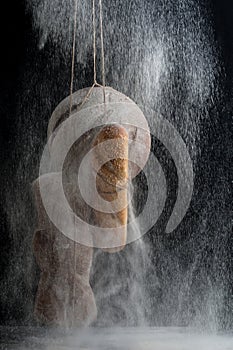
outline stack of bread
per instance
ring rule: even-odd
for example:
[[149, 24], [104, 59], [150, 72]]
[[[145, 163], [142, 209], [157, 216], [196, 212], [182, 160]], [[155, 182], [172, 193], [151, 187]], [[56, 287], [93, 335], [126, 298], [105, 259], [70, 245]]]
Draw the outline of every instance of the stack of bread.
[[[137, 175], [141, 169], [127, 160], [130, 148], [130, 141], [138, 140], [145, 145], [141, 154], [136, 155], [146, 164], [150, 150], [150, 135], [148, 126], [145, 119], [146, 130], [141, 130], [133, 126], [110, 122], [98, 127], [93, 127], [91, 118], [88, 130], [77, 140], [68, 153], [63, 166], [62, 176], [65, 195], [72, 209], [78, 217], [92, 225], [103, 228], [116, 229], [116, 245], [112, 244], [110, 248], [103, 246], [103, 250], [111, 253], [119, 251], [127, 244], [127, 221], [128, 217], [127, 200], [128, 185], [130, 172], [131, 179]], [[44, 184], [54, 198], [54, 212], [59, 216], [59, 207], [56, 201], [58, 176], [55, 172], [45, 174], [33, 183], [33, 188], [38, 216], [38, 223], [34, 236], [33, 247], [37, 263], [41, 271], [39, 283], [35, 301], [35, 316], [41, 323], [68, 327], [72, 326], [77, 327], [91, 324], [97, 318], [97, 310], [93, 293], [89, 281], [94, 244], [88, 247], [77, 239], [73, 240], [65, 236], [50, 219], [45, 209], [39, 187]], [[91, 169], [96, 173], [96, 188], [100, 197], [107, 202], [113, 211], [108, 213], [90, 207], [82, 197], [78, 187], [77, 176], [82, 159], [92, 148], [94, 156]], [[84, 105], [82, 102], [87, 94], [88, 89], [81, 90], [73, 94], [73, 104], [71, 116], [79, 117], [79, 111], [86, 109], [87, 117], [91, 107], [94, 109], [103, 103], [103, 95], [102, 88], [95, 88]], [[54, 138], [63, 122], [69, 118], [69, 97], [58, 105], [50, 120], [48, 128], [48, 143], [52, 148]], [[116, 103], [124, 103], [128, 106], [135, 106], [134, 102], [124, 95], [110, 88], [106, 88], [106, 103], [114, 107]], [[103, 164], [103, 159], [109, 158], [107, 154], [111, 155], [108, 161]], [[80, 230], [77, 226], [77, 237]], [[103, 147], [97, 147], [103, 143]]]

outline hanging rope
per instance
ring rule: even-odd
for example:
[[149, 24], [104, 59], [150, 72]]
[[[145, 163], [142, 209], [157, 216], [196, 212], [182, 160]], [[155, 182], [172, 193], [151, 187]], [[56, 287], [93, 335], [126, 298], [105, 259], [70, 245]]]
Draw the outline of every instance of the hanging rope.
[[71, 78], [70, 89], [70, 109], [69, 114], [71, 114], [72, 110], [72, 104], [73, 92], [74, 78], [75, 60], [75, 56], [76, 40], [77, 22], [77, 14], [78, 4], [78, 0], [75, 0], [74, 5], [74, 18], [73, 35], [72, 53], [71, 74]]
[[[104, 104], [106, 101], [106, 96], [105, 89], [106, 85], [105, 68], [105, 57], [104, 46], [103, 23], [103, 17], [102, 0], [99, 0], [99, 7], [100, 27], [101, 49], [102, 74], [102, 85], [97, 82], [97, 78], [96, 55], [96, 21], [95, 4], [95, 0], [93, 0], [92, 3], [93, 30], [93, 69], [94, 71], [93, 84], [84, 99], [80, 107], [82, 107], [85, 103], [89, 97], [94, 87], [98, 86], [103, 88], [103, 98]], [[72, 56], [71, 72], [70, 95], [70, 106], [69, 115], [72, 111], [73, 95], [74, 76], [75, 60], [76, 37], [77, 25], [77, 16], [78, 0], [75, 0], [74, 21], [73, 35]]]
[[93, 73], [94, 71], [93, 80], [93, 84], [84, 99], [80, 107], [81, 108], [85, 103], [88, 99], [92, 91], [95, 86], [102, 87], [103, 89], [103, 100], [104, 104], [106, 101], [105, 86], [106, 86], [105, 67], [105, 60], [104, 47], [103, 26], [103, 15], [102, 4], [102, 0], [99, 0], [99, 7], [100, 27], [101, 47], [101, 52], [102, 72], [102, 85], [97, 82], [97, 74], [96, 53], [96, 13], [95, 8], [96, 0], [92, 0], [92, 14], [93, 34]]
[[97, 78], [96, 61], [96, 23], [95, 23], [96, 21], [95, 16], [96, 18], [95, 11], [95, 0], [93, 0], [93, 9], [92, 13], [93, 19], [93, 62], [94, 78], [94, 85], [97, 85]]
[[105, 87], [105, 61], [104, 46], [103, 29], [103, 15], [102, 4], [102, 0], [99, 0], [99, 4], [100, 20], [100, 26], [101, 44], [101, 51], [102, 69], [102, 81], [103, 89], [104, 99], [104, 103], [106, 102]]
[[96, 23], [95, 4], [95, 0], [93, 0], [92, 3], [92, 16], [93, 34], [93, 70], [94, 74], [93, 79], [93, 84], [89, 90], [82, 103], [81, 104], [80, 108], [82, 108], [82, 107], [88, 99], [92, 91], [95, 86], [101, 86], [101, 85], [97, 83], [97, 77], [96, 58]]

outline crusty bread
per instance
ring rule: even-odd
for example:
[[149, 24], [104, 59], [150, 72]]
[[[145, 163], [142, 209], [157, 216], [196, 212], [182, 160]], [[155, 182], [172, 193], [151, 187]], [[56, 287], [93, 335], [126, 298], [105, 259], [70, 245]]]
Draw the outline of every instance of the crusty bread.
[[[93, 166], [97, 173], [96, 180], [96, 186], [100, 196], [106, 201], [108, 201], [110, 206], [112, 207], [113, 213], [106, 213], [95, 210], [94, 213], [97, 225], [104, 228], [119, 228], [116, 235], [120, 235], [120, 242], [122, 243], [115, 248], [107, 248], [103, 250], [113, 253], [120, 250], [125, 246], [127, 237], [127, 219], [128, 215], [127, 204], [128, 163], [128, 134], [125, 128], [119, 125], [113, 124], [104, 127], [98, 134], [94, 142], [93, 147], [97, 146], [103, 142], [103, 146], [101, 149], [95, 148], [94, 151], [95, 156], [93, 160]], [[114, 205], [113, 201], [118, 199], [118, 207], [124, 208], [120, 210], [114, 209]], [[106, 156], [109, 160], [109, 155], [113, 158], [100, 167]], [[118, 236], [117, 242], [119, 242], [119, 238]], [[108, 142], [111, 140], [115, 142]], [[120, 226], [125, 226], [121, 228]]]
[[[83, 89], [74, 93], [72, 97], [73, 103], [72, 112], [70, 116], [70, 95], [58, 105], [51, 118], [48, 127], [48, 148], [53, 157], [53, 166], [60, 164], [60, 152], [56, 153], [56, 136], [60, 129], [59, 142], [66, 145], [71, 135], [61, 128], [63, 122], [73, 116], [81, 124], [85, 118], [86, 133], [79, 137], [73, 145], [67, 155], [63, 165], [63, 188], [69, 205], [79, 218], [92, 225], [113, 229], [117, 236], [109, 249], [108, 239], [104, 250], [111, 252], [119, 251], [125, 246], [127, 239], [127, 221], [128, 217], [127, 200], [127, 186], [129, 173], [131, 179], [137, 175], [146, 163], [150, 152], [150, 134], [147, 122], [142, 112], [130, 98], [109, 87], [105, 87], [106, 105], [103, 107], [103, 91], [101, 87], [95, 87], [89, 97], [85, 99], [90, 88]], [[92, 262], [93, 248], [82, 245], [69, 239], [60, 232], [50, 220], [44, 207], [40, 193], [38, 179], [33, 184], [38, 217], [38, 222], [33, 245], [35, 256], [41, 272], [35, 303], [35, 314], [38, 319], [46, 324], [65, 326], [89, 325], [96, 319], [97, 311], [94, 296], [89, 281], [90, 269]], [[93, 168], [97, 171], [96, 187], [99, 194], [115, 212], [110, 214], [95, 210], [86, 203], [77, 187], [77, 173], [82, 160], [91, 148], [111, 139], [114, 140], [113, 149], [106, 147], [102, 151], [94, 150]], [[101, 126], [95, 127], [96, 120], [93, 116], [101, 117], [103, 108], [107, 106], [119, 116], [124, 106], [124, 113], [128, 113], [141, 122], [138, 127], [129, 123], [123, 127], [115, 124], [104, 126], [101, 130]], [[56, 198], [59, 192], [56, 186], [57, 180], [57, 173], [50, 173], [40, 176], [40, 182], [48, 187], [51, 200], [54, 204], [53, 211], [59, 220], [63, 220]], [[135, 155], [133, 140], [144, 145], [135, 156], [136, 162], [128, 162], [128, 153]], [[114, 157], [103, 165], [99, 167], [103, 158], [111, 152]], [[116, 198], [121, 209], [116, 211], [115, 203]], [[82, 229], [77, 224], [77, 233]]]
[[[74, 326], [88, 326], [97, 318], [97, 311], [94, 296], [89, 281], [90, 270], [92, 261], [93, 248], [82, 245], [71, 240], [64, 235], [50, 222], [43, 205], [41, 198], [38, 179], [33, 184], [33, 188], [38, 216], [38, 224], [33, 241], [33, 248], [35, 257], [38, 265], [41, 271], [40, 278], [36, 295], [34, 311], [36, 319], [43, 324], [67, 327]], [[48, 174], [40, 180], [53, 184], [57, 182], [54, 174]], [[56, 200], [54, 204], [56, 207]]]

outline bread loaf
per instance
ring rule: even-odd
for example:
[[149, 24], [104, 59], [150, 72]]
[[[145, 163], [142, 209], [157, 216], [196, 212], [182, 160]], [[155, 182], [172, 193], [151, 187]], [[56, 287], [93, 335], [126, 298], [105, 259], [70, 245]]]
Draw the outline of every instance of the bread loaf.
[[[105, 228], [118, 228], [117, 233], [116, 242], [122, 242], [115, 247], [112, 241], [113, 248], [107, 248], [103, 250], [113, 253], [120, 250], [125, 246], [127, 237], [127, 219], [128, 215], [127, 204], [128, 163], [128, 134], [125, 128], [119, 125], [113, 124], [104, 127], [98, 134], [94, 142], [93, 147], [95, 147], [94, 152], [93, 167], [97, 173], [96, 180], [96, 187], [99, 194], [104, 200], [109, 202], [109, 206], [111, 206], [113, 213], [107, 213], [95, 210], [94, 211], [97, 226]], [[118, 199], [118, 207], [123, 208], [120, 210], [114, 207], [114, 203], [112, 202]], [[101, 166], [104, 158], [113, 158]], [[97, 146], [103, 142], [103, 146], [100, 150]], [[113, 140], [113, 143], [108, 141]]]
[[[40, 278], [36, 295], [34, 311], [36, 319], [42, 324], [56, 326], [69, 327], [88, 326], [97, 318], [97, 311], [94, 296], [89, 282], [90, 270], [92, 262], [93, 248], [85, 246], [71, 240], [64, 235], [50, 222], [43, 205], [40, 194], [39, 187], [39, 182], [38, 180], [33, 183], [33, 187], [38, 215], [38, 227], [34, 235], [33, 244], [33, 248], [35, 257], [40, 270]], [[56, 181], [56, 175], [48, 174], [40, 181], [45, 181], [52, 186]]]

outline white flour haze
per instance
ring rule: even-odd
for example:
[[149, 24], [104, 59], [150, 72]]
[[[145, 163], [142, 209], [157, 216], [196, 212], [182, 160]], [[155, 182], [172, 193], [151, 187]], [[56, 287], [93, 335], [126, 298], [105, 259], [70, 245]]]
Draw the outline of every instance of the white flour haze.
[[[139, 105], [147, 119], [153, 136], [155, 132], [155, 116], [161, 116], [173, 125], [185, 142], [194, 166], [194, 175], [198, 165], [204, 140], [202, 127], [210, 118], [208, 112], [218, 100], [218, 55], [215, 48], [208, 9], [202, 1], [190, 0], [179, 0], [133, 1], [103, 1], [105, 51], [106, 55], [106, 78], [107, 84], [127, 95]], [[198, 203], [195, 209], [201, 217], [193, 223], [190, 213], [170, 236], [165, 230], [174, 202], [171, 198], [165, 206], [164, 220], [159, 221], [150, 234], [130, 245], [120, 254], [108, 255], [96, 250], [92, 271], [92, 284], [99, 312], [97, 326], [192, 326], [216, 330], [222, 327], [221, 313], [225, 302], [224, 275], [216, 266], [213, 258], [206, 269], [202, 262], [205, 257], [209, 236], [213, 242], [214, 256], [221, 256], [227, 241], [228, 227], [222, 227], [218, 220], [224, 217], [223, 209], [217, 206], [218, 190], [224, 195], [226, 190], [215, 184], [207, 199], [209, 204], [199, 213]], [[18, 162], [16, 176], [11, 185], [11, 191], [6, 194], [6, 207], [10, 229], [15, 246], [6, 284], [19, 285], [20, 293], [13, 289], [8, 293], [9, 303], [21, 302], [25, 310], [27, 322], [31, 322], [36, 273], [31, 250], [34, 217], [29, 185], [38, 175], [39, 162], [46, 139], [45, 134], [50, 115], [57, 104], [69, 94], [73, 16], [73, 1], [45, 0], [28, 0], [28, 9], [33, 15], [35, 33], [38, 33], [38, 50], [33, 64], [25, 74], [22, 95], [19, 102], [19, 120], [16, 148], [21, 145], [22, 135], [24, 144], [20, 156], [16, 151]], [[79, 0], [75, 74], [75, 90], [89, 85], [92, 78], [92, 1]], [[177, 176], [173, 160], [160, 143], [153, 140], [154, 154], [161, 152], [160, 159], [165, 167], [169, 194], [176, 195]], [[135, 203], [143, 202], [146, 189], [142, 173], [135, 183]], [[195, 187], [199, 181], [194, 182], [194, 198], [197, 202], [201, 191]], [[210, 210], [217, 213], [213, 220], [214, 224], [210, 225]], [[149, 176], [156, 177], [152, 168]]]

